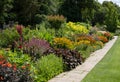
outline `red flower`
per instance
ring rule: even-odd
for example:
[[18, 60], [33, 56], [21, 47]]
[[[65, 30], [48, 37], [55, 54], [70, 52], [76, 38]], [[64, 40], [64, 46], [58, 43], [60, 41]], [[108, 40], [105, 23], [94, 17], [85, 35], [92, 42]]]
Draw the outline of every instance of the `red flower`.
[[22, 46], [21, 45], [17, 48], [22, 49]]

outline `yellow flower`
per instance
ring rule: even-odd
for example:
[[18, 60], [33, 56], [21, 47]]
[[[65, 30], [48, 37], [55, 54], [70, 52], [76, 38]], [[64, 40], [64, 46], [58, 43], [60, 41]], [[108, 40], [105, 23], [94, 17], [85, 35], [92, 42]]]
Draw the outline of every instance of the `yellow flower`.
[[68, 22], [67, 25], [68, 28], [74, 31], [76, 31], [80, 33], [88, 33], [89, 31], [85, 26], [71, 22]]
[[57, 46], [66, 48], [73, 49], [73, 42], [70, 40], [64, 37], [60, 38], [54, 38], [54, 42], [56, 46], [57, 44]]
[[75, 42], [75, 45], [79, 45], [83, 44], [90, 45], [90, 41], [88, 40], [82, 40], [78, 42]]

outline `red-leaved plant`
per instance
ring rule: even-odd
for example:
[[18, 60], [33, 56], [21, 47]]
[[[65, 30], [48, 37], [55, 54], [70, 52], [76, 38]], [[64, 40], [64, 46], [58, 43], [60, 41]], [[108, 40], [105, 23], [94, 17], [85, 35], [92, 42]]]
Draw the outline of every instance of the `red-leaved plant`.
[[23, 26], [22, 25], [18, 25], [17, 24], [16, 29], [20, 36], [22, 36], [22, 32]]
[[19, 40], [14, 42], [15, 43], [15, 47], [16, 45], [18, 49], [22, 49], [23, 37], [22, 30], [23, 32], [23, 26], [21, 25], [17, 25], [16, 28], [17, 31], [19, 35], [20, 35]]

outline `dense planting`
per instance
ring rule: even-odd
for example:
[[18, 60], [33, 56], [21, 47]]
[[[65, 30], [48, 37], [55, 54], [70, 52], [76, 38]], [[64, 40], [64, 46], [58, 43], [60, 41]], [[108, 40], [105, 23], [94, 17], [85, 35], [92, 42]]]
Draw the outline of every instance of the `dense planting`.
[[46, 82], [50, 79], [62, 72], [74, 69], [77, 66], [83, 63], [87, 57], [89, 57], [91, 53], [103, 47], [105, 43], [112, 39], [113, 35], [109, 32], [116, 32], [116, 36], [120, 34], [120, 7], [116, 4], [111, 1], [105, 1], [101, 4], [98, 0], [22, 0], [0, 0], [0, 82]]
[[0, 55], [0, 81], [3, 82], [27, 82], [25, 81], [33, 82], [31, 77], [30, 76], [30, 71], [26, 68], [24, 67], [20, 68], [16, 68], [18, 67], [14, 64], [12, 65], [11, 63], [7, 62], [5, 58], [3, 57], [5, 56]]
[[47, 54], [54, 53], [56, 56], [61, 57], [62, 57], [63, 61], [63, 63], [64, 63], [66, 67], [63, 69], [68, 70], [70, 70], [81, 64], [82, 64], [82, 59], [81, 54], [74, 50], [62, 49], [49, 49], [48, 51], [43, 54]]
[[[46, 82], [50, 79], [62, 72], [64, 71], [68, 71], [73, 69], [77, 66], [83, 63], [88, 56], [89, 58], [90, 53], [94, 51], [103, 47], [105, 43], [109, 41], [112, 37], [111, 33], [107, 32], [103, 32], [105, 33], [95, 31], [91, 32], [91, 26], [87, 24], [78, 22], [76, 23], [72, 22], [64, 23], [62, 22], [66, 19], [61, 16], [49, 16], [49, 22], [49, 24], [51, 20], [52, 22], [57, 21], [61, 21], [62, 25], [56, 27], [50, 28], [55, 25], [58, 23], [51, 23], [51, 27], [49, 27], [48, 23], [43, 23], [39, 25], [36, 25], [36, 29], [32, 29], [21, 25], [17, 25], [16, 24], [14, 28], [8, 28], [3, 30], [0, 34], [0, 52], [1, 56], [0, 60], [0, 81], [5, 81], [12, 82], [13, 80], [16, 82], [21, 82], [19, 81], [26, 82], [26, 81], [33, 82]], [[15, 77], [14, 79], [12, 78]]]
[[56, 75], [61, 74], [59, 73], [63, 72], [63, 67], [62, 58], [59, 58], [53, 54], [49, 54], [49, 55], [43, 57], [39, 60], [36, 62], [35, 67], [37, 72], [35, 74], [37, 75], [35, 79], [35, 82], [37, 81], [38, 82], [48, 82], [46, 81], [52, 78]]

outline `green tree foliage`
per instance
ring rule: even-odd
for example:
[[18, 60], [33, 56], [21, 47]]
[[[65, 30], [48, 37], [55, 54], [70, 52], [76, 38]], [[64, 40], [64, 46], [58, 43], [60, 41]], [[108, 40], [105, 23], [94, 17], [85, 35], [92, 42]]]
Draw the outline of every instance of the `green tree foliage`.
[[14, 6], [13, 10], [14, 12], [17, 16], [16, 20], [20, 23], [25, 24], [23, 25], [30, 24], [30, 26], [33, 22], [34, 15], [36, 14], [38, 9], [39, 9], [39, 5], [37, 0], [15, 0], [14, 2]]
[[[12, 6], [13, 0], [0, 0], [0, 24], [3, 24], [4, 23], [6, 18], [7, 18], [11, 15], [9, 15], [10, 13], [8, 12], [12, 9], [10, 8], [13, 8], [13, 4]], [[9, 13], [9, 14], [8, 15], [8, 13]]]
[[41, 21], [45, 19], [43, 17], [46, 15], [57, 14], [59, 8], [61, 4], [62, 0], [15, 0], [14, 3], [14, 9], [13, 7], [12, 12], [14, 12], [16, 16], [16, 18], [14, 20], [18, 21], [20, 24], [28, 25], [29, 23], [30, 25], [41, 22]]
[[103, 24], [104, 24], [105, 17], [106, 13], [105, 9], [101, 6], [103, 5], [101, 4], [97, 1], [96, 0], [95, 5], [96, 5], [94, 9], [95, 10], [94, 17], [92, 21], [96, 24], [96, 23]]
[[67, 17], [67, 20], [70, 21], [81, 21], [88, 22], [88, 20], [92, 20], [92, 19], [94, 15], [94, 10], [93, 10], [95, 6], [95, 0], [64, 0], [64, 3], [62, 5], [60, 11], [59, 9], [59, 13], [65, 15], [63, 16]]
[[[93, 21], [94, 16], [95, 12], [95, 9], [97, 5], [96, 6], [96, 1], [94, 0], [86, 0], [82, 3], [84, 3], [85, 7], [83, 6], [82, 10], [81, 8], [82, 17], [82, 21], [89, 23], [89, 22], [92, 23]], [[81, 5], [82, 5], [82, 4], [81, 3]]]
[[58, 10], [60, 7], [63, 1], [64, 0], [38, 0], [38, 1], [40, 4], [39, 13], [41, 14], [50, 15], [54, 15], [58, 14]]
[[58, 15], [58, 11], [63, 1], [64, 0], [38, 0], [39, 4], [39, 9], [37, 13], [34, 18], [34, 22], [38, 24], [44, 21], [46, 21], [46, 15]]
[[113, 2], [104, 1], [103, 4], [104, 9], [105, 7], [106, 14], [105, 19], [105, 23], [107, 26], [107, 30], [113, 32], [115, 32], [116, 28], [117, 30], [118, 17], [118, 13], [117, 9], [113, 3]]
[[79, 6], [81, 1], [79, 0], [80, 1], [76, 0], [64, 0], [64, 1], [59, 11], [59, 13], [65, 15], [63, 16], [67, 17], [67, 20], [70, 21], [78, 21], [82, 20], [81, 15], [80, 6]]
[[46, 20], [46, 15], [62, 15], [67, 18], [67, 21], [79, 22], [83, 22], [92, 23], [92, 25], [95, 25], [97, 23], [104, 25], [104, 24], [107, 25], [109, 31], [115, 31], [118, 23], [120, 26], [120, 7], [114, 3], [109, 1], [104, 1], [104, 3], [102, 4], [99, 3], [98, 0], [0, 0], [0, 24], [1, 26], [4, 22], [13, 21], [18, 21], [18, 23], [25, 25], [34, 25]]

